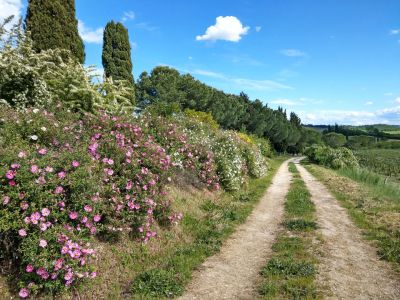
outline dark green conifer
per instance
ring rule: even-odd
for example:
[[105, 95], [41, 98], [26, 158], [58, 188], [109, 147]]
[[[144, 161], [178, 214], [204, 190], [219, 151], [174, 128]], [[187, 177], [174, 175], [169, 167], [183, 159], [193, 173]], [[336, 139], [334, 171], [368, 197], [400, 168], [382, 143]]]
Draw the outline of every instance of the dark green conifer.
[[75, 0], [29, 0], [26, 21], [26, 30], [30, 32], [33, 43], [33, 46], [36, 51], [59, 48], [69, 50], [72, 54], [80, 63], [84, 63], [85, 55], [83, 42], [78, 32], [78, 23], [75, 12]]
[[106, 25], [104, 33], [103, 43], [102, 62], [106, 77], [111, 77], [115, 80], [124, 80], [133, 86], [134, 82], [132, 71], [131, 50], [128, 31], [123, 24], [112, 21]]

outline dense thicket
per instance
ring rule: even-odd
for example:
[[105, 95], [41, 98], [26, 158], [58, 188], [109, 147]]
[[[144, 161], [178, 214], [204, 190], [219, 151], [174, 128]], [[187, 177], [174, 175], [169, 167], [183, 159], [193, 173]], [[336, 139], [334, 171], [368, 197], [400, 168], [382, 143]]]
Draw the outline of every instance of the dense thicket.
[[123, 24], [112, 21], [106, 24], [104, 34], [103, 43], [102, 62], [106, 77], [111, 77], [116, 80], [127, 80], [132, 86], [134, 82], [132, 71], [131, 50], [128, 31]]
[[302, 137], [302, 133], [309, 133], [304, 131], [301, 126], [301, 121], [297, 115], [292, 113], [289, 122], [286, 112], [282, 109], [274, 110], [265, 105], [259, 100], [251, 101], [245, 93], [238, 95], [228, 94], [202, 83], [194, 78], [189, 74], [181, 75], [177, 70], [163, 66], [154, 68], [151, 73], [143, 72], [140, 76], [137, 86], [137, 100], [140, 106], [144, 107], [150, 104], [159, 103], [165, 103], [178, 105], [182, 109], [194, 109], [200, 111], [210, 112], [216, 120], [223, 128], [244, 131], [254, 134], [260, 137], [268, 137], [273, 144], [276, 150], [283, 151], [299, 152], [303, 146], [302, 145], [307, 139]]
[[85, 58], [84, 45], [82, 40], [78, 32], [78, 23], [75, 12], [75, 0], [29, 0], [26, 21], [26, 29], [30, 32], [34, 49], [39, 52], [43, 50], [53, 49], [57, 48], [69, 50], [76, 59], [81, 63], [83, 63]]

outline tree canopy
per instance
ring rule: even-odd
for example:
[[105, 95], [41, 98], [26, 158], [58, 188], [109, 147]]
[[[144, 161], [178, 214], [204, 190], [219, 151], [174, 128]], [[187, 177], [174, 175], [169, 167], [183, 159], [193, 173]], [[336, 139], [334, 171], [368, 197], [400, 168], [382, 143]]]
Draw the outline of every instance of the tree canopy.
[[59, 48], [69, 50], [73, 56], [81, 63], [84, 63], [85, 58], [84, 45], [82, 40], [78, 32], [78, 22], [76, 18], [75, 4], [75, 0], [29, 0], [27, 14], [25, 22], [26, 30], [30, 33], [33, 43], [33, 48], [39, 52], [43, 50], [54, 49]]

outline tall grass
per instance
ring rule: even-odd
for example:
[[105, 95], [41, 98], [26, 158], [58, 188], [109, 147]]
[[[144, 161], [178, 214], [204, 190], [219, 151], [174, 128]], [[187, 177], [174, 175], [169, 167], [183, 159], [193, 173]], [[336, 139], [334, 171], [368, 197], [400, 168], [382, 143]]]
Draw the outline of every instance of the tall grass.
[[349, 178], [357, 182], [365, 184], [369, 187], [378, 195], [387, 196], [393, 199], [400, 201], [400, 186], [392, 182], [385, 177], [381, 175], [364, 168], [345, 168], [336, 171], [341, 175]]

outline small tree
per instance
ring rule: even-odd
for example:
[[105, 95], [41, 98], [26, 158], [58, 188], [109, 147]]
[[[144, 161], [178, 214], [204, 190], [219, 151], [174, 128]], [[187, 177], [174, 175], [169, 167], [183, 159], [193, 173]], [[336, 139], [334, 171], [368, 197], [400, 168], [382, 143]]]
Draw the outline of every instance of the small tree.
[[346, 143], [346, 137], [342, 134], [332, 132], [324, 135], [323, 138], [324, 142], [329, 146], [333, 148], [336, 148], [344, 146]]
[[75, 0], [29, 0], [26, 21], [26, 30], [30, 33], [33, 43], [33, 49], [39, 52], [50, 49], [57, 49], [57, 48], [69, 50], [73, 56], [81, 63], [83, 63], [85, 59], [84, 46], [83, 42], [78, 32], [78, 22], [76, 18], [75, 7]]

